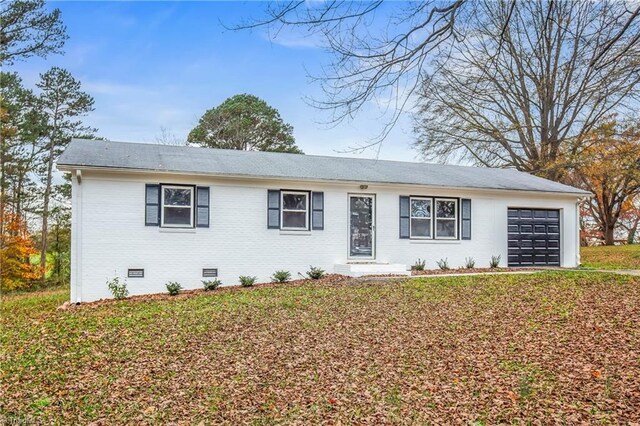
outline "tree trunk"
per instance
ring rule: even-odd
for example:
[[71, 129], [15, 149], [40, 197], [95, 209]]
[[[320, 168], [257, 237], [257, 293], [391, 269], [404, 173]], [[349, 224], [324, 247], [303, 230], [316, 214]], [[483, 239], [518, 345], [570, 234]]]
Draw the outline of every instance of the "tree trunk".
[[635, 238], [637, 234], [639, 226], [640, 226], [640, 217], [628, 230], [627, 244], [634, 244], [635, 242]]
[[25, 192], [25, 187], [28, 182], [28, 173], [32, 170], [32, 166], [34, 162], [36, 155], [36, 149], [35, 145], [32, 145], [31, 152], [27, 160], [23, 162], [18, 170], [19, 175], [17, 179], [16, 197], [15, 204], [15, 212], [17, 216], [22, 217], [22, 213], [23, 207], [26, 201]]
[[608, 246], [613, 245], [614, 245], [614, 226], [610, 224], [605, 224], [603, 235], [604, 237], [604, 244]]
[[55, 270], [54, 268], [55, 273], [55, 277], [57, 282], [60, 282], [61, 268], [60, 250], [59, 233], [59, 226], [60, 225], [56, 224], [54, 230], [55, 228]]
[[5, 187], [6, 183], [5, 178], [6, 174], [5, 167], [5, 135], [0, 135], [1, 140], [0, 141], [1, 146], [0, 147], [0, 238], [0, 248], [3, 248], [4, 234], [4, 215], [6, 207], [6, 198]]
[[46, 279], [46, 261], [47, 245], [48, 227], [49, 205], [49, 201], [51, 193], [53, 160], [54, 154], [54, 138], [52, 137], [50, 141], [49, 157], [47, 165], [47, 175], [44, 195], [44, 199], [42, 217], [41, 256], [40, 260], [41, 274], [41, 281], [44, 283]]

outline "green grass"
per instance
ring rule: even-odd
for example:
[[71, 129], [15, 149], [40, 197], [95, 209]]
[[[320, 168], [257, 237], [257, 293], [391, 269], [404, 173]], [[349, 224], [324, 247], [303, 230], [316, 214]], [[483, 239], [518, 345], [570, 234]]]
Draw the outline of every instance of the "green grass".
[[519, 422], [545, 423], [552, 418], [574, 423], [638, 421], [635, 391], [640, 387], [640, 366], [637, 353], [640, 342], [640, 278], [588, 272], [547, 272], [529, 275], [420, 278], [387, 282], [313, 283], [216, 291], [162, 300], [126, 300], [63, 311], [55, 309], [69, 297], [65, 290], [52, 290], [4, 297], [0, 307], [0, 419], [34, 419], [43, 424], [129, 423], [242, 424], [330, 423], [391, 424], [465, 423], [488, 424]]
[[640, 269], [640, 244], [632, 245], [610, 246], [584, 247], [581, 248], [581, 256], [582, 266], [587, 268], [604, 269]]

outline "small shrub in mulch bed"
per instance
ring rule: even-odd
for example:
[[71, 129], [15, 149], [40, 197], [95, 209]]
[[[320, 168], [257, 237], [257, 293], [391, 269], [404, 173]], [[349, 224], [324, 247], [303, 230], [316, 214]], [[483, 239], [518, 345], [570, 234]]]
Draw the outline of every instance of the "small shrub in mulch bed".
[[325, 271], [322, 269], [318, 267], [310, 266], [310, 270], [308, 271], [307, 272], [307, 276], [312, 279], [316, 280], [320, 279], [325, 275]]
[[168, 282], [167, 284], [166, 282], [166, 287], [169, 294], [169, 295], [174, 296], [178, 295], [181, 290], [183, 289], [182, 285], [178, 282]]
[[255, 282], [256, 282], [257, 278], [256, 276], [245, 276], [241, 275], [239, 278], [240, 285], [243, 287], [250, 287], [254, 286]]
[[203, 287], [205, 291], [211, 291], [215, 290], [222, 284], [220, 280], [216, 279], [212, 280], [202, 280]]

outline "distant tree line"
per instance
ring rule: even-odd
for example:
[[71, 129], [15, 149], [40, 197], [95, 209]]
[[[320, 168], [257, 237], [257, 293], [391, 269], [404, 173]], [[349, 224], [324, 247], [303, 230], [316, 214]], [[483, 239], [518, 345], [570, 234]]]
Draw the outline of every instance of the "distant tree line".
[[[0, 272], [1, 290], [12, 290], [38, 281], [69, 282], [70, 229], [69, 182], [54, 182], [54, 162], [73, 136], [94, 136], [95, 130], [82, 124], [82, 117], [93, 110], [93, 98], [81, 90], [81, 83], [66, 70], [55, 66], [41, 74], [34, 88], [27, 88], [17, 73], [4, 71], [0, 72]], [[0, 14], [1, 43], [0, 64], [4, 68], [9, 64], [34, 56], [44, 57], [61, 53], [67, 35], [58, 9], [47, 11], [43, 0], [3, 2]], [[35, 242], [29, 230], [29, 222], [40, 223]]]

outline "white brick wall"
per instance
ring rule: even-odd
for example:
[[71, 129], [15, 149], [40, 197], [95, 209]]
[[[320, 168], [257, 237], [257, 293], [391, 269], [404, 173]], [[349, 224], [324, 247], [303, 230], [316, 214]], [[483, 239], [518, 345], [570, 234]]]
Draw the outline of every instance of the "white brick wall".
[[[287, 269], [295, 277], [313, 265], [331, 272], [334, 264], [348, 262], [348, 193], [376, 194], [376, 261], [412, 265], [417, 258], [427, 259], [427, 268], [435, 268], [437, 259], [448, 258], [451, 267], [461, 266], [468, 255], [474, 257], [478, 266], [487, 266], [491, 256], [500, 254], [505, 265], [507, 257], [507, 206], [561, 208], [562, 267], [576, 266], [577, 256], [576, 197], [493, 191], [448, 190], [409, 186], [370, 185], [366, 190], [360, 190], [359, 184], [305, 183], [228, 179], [193, 176], [112, 173], [83, 170], [81, 184], [73, 180], [72, 301], [89, 301], [111, 297], [105, 282], [115, 276], [126, 277], [128, 268], [145, 268], [145, 278], [127, 278], [130, 294], [165, 292], [166, 281], [178, 281], [186, 288], [201, 288], [202, 268], [218, 268], [220, 278], [225, 285], [237, 284], [239, 275], [256, 275], [260, 282], [268, 281], [274, 270]], [[420, 241], [399, 239], [399, 195], [421, 195], [472, 198], [472, 239], [468, 241]], [[160, 183], [202, 184], [211, 188], [210, 227], [191, 230], [171, 230], [144, 226], [145, 183]], [[284, 189], [318, 190], [325, 192], [325, 229], [321, 231], [298, 232], [267, 229], [267, 189]]]

